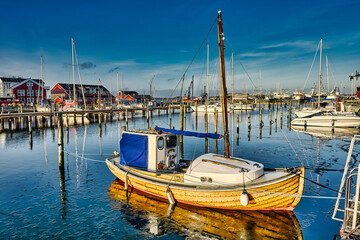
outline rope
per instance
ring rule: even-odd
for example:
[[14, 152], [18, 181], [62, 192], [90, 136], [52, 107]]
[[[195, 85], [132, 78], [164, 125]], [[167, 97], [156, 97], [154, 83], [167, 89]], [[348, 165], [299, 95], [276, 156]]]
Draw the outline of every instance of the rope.
[[64, 151], [64, 153], [68, 154], [69, 155], [82, 158], [86, 160], [96, 162], [105, 163], [105, 161], [101, 160], [93, 159], [80, 156], [77, 154], [72, 153]]
[[281, 131], [283, 134], [288, 143], [293, 151], [300, 162], [303, 167], [304, 165], [300, 158], [293, 147], [288, 139], [285, 134], [283, 130], [281, 128]]

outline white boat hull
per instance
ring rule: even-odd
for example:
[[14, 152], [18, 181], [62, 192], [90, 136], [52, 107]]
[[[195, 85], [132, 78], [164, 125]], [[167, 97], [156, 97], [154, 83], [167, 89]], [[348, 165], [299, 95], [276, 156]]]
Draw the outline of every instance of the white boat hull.
[[303, 118], [298, 118], [294, 119], [291, 123], [291, 125], [298, 126], [308, 126], [329, 127], [356, 127], [360, 126], [360, 117], [354, 116], [311, 116], [313, 117]]

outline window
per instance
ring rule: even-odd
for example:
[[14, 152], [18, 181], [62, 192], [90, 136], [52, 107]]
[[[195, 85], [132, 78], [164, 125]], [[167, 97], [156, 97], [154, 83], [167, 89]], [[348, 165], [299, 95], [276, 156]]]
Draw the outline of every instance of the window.
[[36, 90], [36, 96], [42, 96], [42, 90], [38, 91], [40, 90]]
[[17, 89], [18, 96], [25, 96], [25, 90], [21, 89], [19, 89], [18, 91]]
[[29, 81], [25, 84], [29, 87], [32, 87], [33, 85], [33, 83]]
[[34, 102], [34, 98], [27, 98], [27, 103], [33, 103]]
[[25, 98], [19, 98], [19, 101], [23, 102], [24, 104], [25, 102]]
[[33, 90], [27, 90], [27, 96], [33, 96], [34, 92]]
[[158, 149], [160, 150], [164, 149], [164, 138], [163, 137], [159, 137], [158, 140]]
[[170, 135], [172, 136], [167, 136], [166, 139], [166, 144], [167, 148], [173, 148], [177, 146], [177, 136], [175, 135]]

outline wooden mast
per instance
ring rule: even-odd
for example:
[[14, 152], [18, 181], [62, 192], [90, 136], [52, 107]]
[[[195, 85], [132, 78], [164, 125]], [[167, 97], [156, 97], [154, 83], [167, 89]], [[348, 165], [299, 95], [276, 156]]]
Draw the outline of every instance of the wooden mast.
[[225, 148], [225, 152], [227, 159], [229, 156], [229, 150], [230, 146], [229, 139], [228, 120], [227, 103], [227, 93], [225, 75], [224, 53], [224, 47], [223, 40], [224, 40], [223, 33], [223, 29], [222, 22], [221, 11], [218, 11], [218, 35], [219, 47], [220, 67], [222, 98], [222, 105], [224, 132]]

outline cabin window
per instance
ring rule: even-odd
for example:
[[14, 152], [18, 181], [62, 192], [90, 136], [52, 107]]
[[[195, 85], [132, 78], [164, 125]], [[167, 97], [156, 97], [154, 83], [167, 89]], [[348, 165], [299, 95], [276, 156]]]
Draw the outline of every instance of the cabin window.
[[164, 149], [164, 139], [165, 138], [161, 137], [159, 138], [158, 139], [158, 149], [160, 150]]
[[167, 136], [166, 140], [166, 144], [167, 148], [173, 148], [177, 146], [177, 137], [174, 135], [170, 136]]

